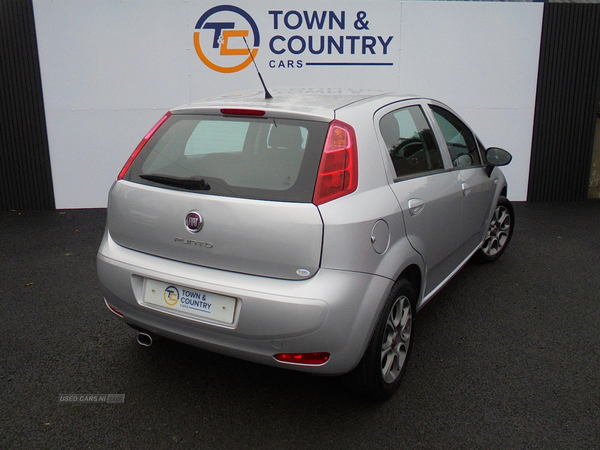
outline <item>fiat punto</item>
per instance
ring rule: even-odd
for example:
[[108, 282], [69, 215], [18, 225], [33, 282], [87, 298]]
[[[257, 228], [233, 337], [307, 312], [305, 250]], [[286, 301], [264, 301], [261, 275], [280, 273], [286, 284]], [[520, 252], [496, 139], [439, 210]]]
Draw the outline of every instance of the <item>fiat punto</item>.
[[471, 129], [448, 107], [433, 99], [393, 94], [327, 94], [280, 90], [267, 99], [260, 92], [235, 94], [177, 108], [167, 112], [142, 140], [117, 177], [109, 195], [106, 230], [97, 257], [97, 269], [107, 307], [138, 331], [138, 343], [148, 346], [158, 335], [244, 360], [323, 375], [341, 375], [357, 391], [378, 399], [389, 397], [398, 388], [410, 355], [414, 316], [472, 257], [487, 263], [498, 258], [508, 247], [514, 227], [514, 211], [507, 197], [507, 181], [498, 167], [510, 163], [511, 155], [497, 147], [485, 149]]

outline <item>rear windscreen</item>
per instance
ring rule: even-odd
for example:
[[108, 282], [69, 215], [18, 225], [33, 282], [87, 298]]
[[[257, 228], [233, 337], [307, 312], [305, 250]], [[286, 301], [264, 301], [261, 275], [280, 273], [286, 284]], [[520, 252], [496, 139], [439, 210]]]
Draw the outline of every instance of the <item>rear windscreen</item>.
[[311, 202], [319, 163], [329, 123], [282, 119], [186, 115], [172, 115], [151, 138], [135, 160], [124, 179], [135, 182], [167, 188], [194, 191], [204, 194], [270, 200], [298, 202]]

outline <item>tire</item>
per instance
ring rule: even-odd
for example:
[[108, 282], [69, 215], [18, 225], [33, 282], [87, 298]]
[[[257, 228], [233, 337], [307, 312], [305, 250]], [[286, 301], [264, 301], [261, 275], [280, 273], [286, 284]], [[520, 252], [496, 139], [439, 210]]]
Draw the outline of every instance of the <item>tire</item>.
[[478, 262], [487, 263], [495, 261], [504, 253], [510, 242], [514, 229], [515, 218], [512, 204], [506, 197], [500, 196], [481, 248], [475, 253], [475, 258]]
[[384, 400], [388, 398], [397, 390], [404, 375], [412, 346], [413, 330], [413, 325], [415, 313], [416, 297], [414, 290], [410, 283], [402, 278], [396, 282], [391, 291], [376, 324], [371, 340], [363, 357], [358, 365], [353, 371], [346, 375], [346, 385], [362, 396], [377, 400]]

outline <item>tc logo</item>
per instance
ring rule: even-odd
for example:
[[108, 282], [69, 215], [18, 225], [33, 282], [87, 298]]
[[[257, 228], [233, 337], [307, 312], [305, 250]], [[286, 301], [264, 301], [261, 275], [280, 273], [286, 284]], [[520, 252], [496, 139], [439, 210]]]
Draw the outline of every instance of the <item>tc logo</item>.
[[[232, 73], [240, 71], [249, 65], [256, 56], [260, 42], [258, 27], [250, 15], [239, 7], [228, 5], [222, 5], [211, 8], [202, 15], [195, 26], [194, 39], [194, 46], [199, 57], [209, 68], [222, 73]], [[245, 37], [251, 50], [252, 58], [245, 43]]]
[[179, 300], [179, 292], [177, 288], [173, 286], [170, 286], [165, 289], [164, 295], [164, 299], [167, 304], [171, 306], [174, 306]]

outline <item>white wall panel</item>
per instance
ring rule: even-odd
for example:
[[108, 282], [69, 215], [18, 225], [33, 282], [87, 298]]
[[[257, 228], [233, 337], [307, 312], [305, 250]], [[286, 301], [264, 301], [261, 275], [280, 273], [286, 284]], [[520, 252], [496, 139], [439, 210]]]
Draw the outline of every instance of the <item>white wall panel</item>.
[[[246, 11], [259, 28], [260, 40], [257, 62], [269, 87], [323, 86], [410, 92], [438, 98], [453, 107], [469, 122], [487, 145], [505, 146], [516, 158], [507, 171], [513, 200], [526, 200], [527, 184], [543, 4], [527, 3], [339, 1], [260, 1], [210, 2], [199, 0], [102, 0], [34, 0], [34, 7], [57, 208], [105, 207], [108, 190], [118, 171], [147, 130], [171, 107], [231, 91], [261, 88], [252, 65], [236, 73], [221, 73], [208, 68], [197, 55], [193, 40], [197, 20], [212, 7], [231, 3]], [[344, 52], [313, 54], [308, 50], [294, 55], [284, 44], [295, 38], [296, 50], [311, 37], [316, 43], [321, 36], [344, 40]], [[321, 29], [308, 27], [303, 18], [305, 12], [326, 18]], [[320, 66], [330, 62], [360, 64], [382, 63], [387, 65]], [[335, 20], [329, 28], [329, 13], [345, 18], [343, 29]], [[363, 55], [362, 42], [376, 42], [373, 56], [367, 47]], [[378, 37], [389, 41], [385, 54]], [[276, 36], [272, 46], [282, 55], [272, 53], [269, 43]], [[226, 17], [214, 15], [215, 22]]]

